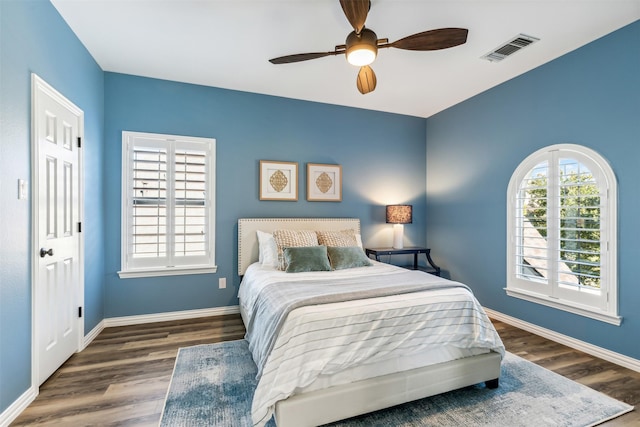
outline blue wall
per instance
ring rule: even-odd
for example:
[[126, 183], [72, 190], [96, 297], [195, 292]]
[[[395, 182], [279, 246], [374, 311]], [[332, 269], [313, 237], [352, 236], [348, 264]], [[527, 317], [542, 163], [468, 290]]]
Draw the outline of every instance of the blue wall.
[[[345, 216], [362, 218], [364, 243], [387, 246], [391, 240], [391, 228], [383, 223], [385, 203], [413, 203], [415, 215], [414, 224], [406, 226], [406, 244], [425, 245], [425, 230], [426, 120], [419, 118], [347, 108], [103, 72], [49, 2], [45, 0], [1, 0], [0, 5], [1, 42], [0, 105], [0, 189], [0, 412], [4, 411], [31, 386], [31, 204], [17, 199], [17, 179], [30, 179], [30, 76], [33, 71], [85, 111], [84, 167], [85, 171], [85, 311], [85, 334], [92, 330], [103, 318], [233, 305], [237, 304], [237, 218], [255, 216]], [[116, 273], [120, 268], [120, 216], [121, 130], [128, 130], [212, 137], [217, 138], [217, 235], [216, 244], [217, 274], [163, 278], [119, 280]], [[259, 159], [299, 161], [299, 202], [259, 202], [258, 197], [258, 163]], [[305, 202], [306, 162], [341, 164], [343, 168], [343, 203]], [[227, 290], [217, 290], [217, 277], [228, 278]]]
[[[640, 149], [640, 22], [636, 22], [586, 46], [427, 119], [427, 217], [428, 243], [433, 250], [435, 261], [449, 271], [452, 278], [470, 285], [483, 305], [506, 314], [640, 360], [640, 289], [637, 278], [637, 264], [639, 233], [637, 216], [640, 211], [639, 173]], [[619, 312], [624, 318], [621, 326], [615, 326], [510, 297], [505, 294], [506, 278], [506, 191], [511, 175], [521, 161], [539, 148], [558, 143], [575, 143], [594, 149], [608, 160], [618, 179], [618, 208]]]
[[17, 199], [17, 179], [31, 180], [30, 140], [31, 72], [36, 73], [85, 112], [85, 223], [83, 229], [86, 244], [85, 259], [85, 331], [92, 329], [104, 318], [103, 284], [104, 264], [103, 202], [102, 185], [103, 98], [104, 74], [49, 1], [41, 0], [20, 1], [2, 0], [0, 4], [0, 284], [0, 413], [31, 386], [31, 256], [34, 250], [31, 246], [31, 201]]
[[[112, 73], [105, 73], [105, 227], [109, 232], [106, 237], [106, 293], [105, 318], [171, 311], [237, 305], [237, 219], [244, 217], [285, 216], [316, 217], [357, 217], [361, 219], [364, 244], [389, 246], [392, 238], [391, 227], [384, 223], [384, 204], [409, 203], [414, 204], [414, 224], [405, 226], [406, 244], [425, 245], [425, 228], [426, 120], [419, 118], [308, 102]], [[119, 279], [120, 260], [121, 134], [122, 130], [217, 138], [217, 147], [216, 274], [136, 279]], [[261, 159], [299, 162], [299, 198], [297, 202], [259, 201], [259, 163]], [[343, 202], [306, 202], [306, 166], [307, 162], [343, 165]], [[227, 289], [218, 289], [218, 277], [227, 277]]]
[[[345, 216], [361, 218], [365, 245], [382, 246], [391, 243], [391, 228], [383, 223], [385, 203], [413, 203], [414, 223], [405, 227], [406, 244], [424, 245], [427, 234], [435, 258], [454, 278], [470, 284], [481, 302], [487, 307], [639, 359], [640, 289], [635, 282], [633, 268], [639, 237], [634, 218], [640, 207], [636, 169], [639, 156], [640, 60], [635, 43], [640, 40], [640, 23], [636, 23], [572, 53], [426, 120], [418, 118], [103, 72], [47, 0], [0, 0], [0, 413], [6, 409], [29, 388], [31, 379], [31, 202], [17, 199], [17, 179], [30, 180], [30, 73], [35, 72], [85, 111], [85, 311], [85, 332], [89, 332], [104, 318], [233, 305], [237, 304], [237, 218], [260, 216]], [[619, 271], [622, 326], [616, 327], [505, 296], [506, 187], [512, 172], [522, 159], [540, 147], [561, 142], [581, 143], [598, 151], [609, 160], [619, 179]], [[143, 279], [119, 279], [116, 273], [120, 268], [120, 192], [121, 130], [202, 136], [217, 138], [217, 274]], [[261, 159], [299, 162], [299, 202], [258, 201], [258, 163]], [[343, 165], [343, 202], [305, 202], [306, 162]], [[228, 278], [227, 290], [217, 290], [218, 277]]]

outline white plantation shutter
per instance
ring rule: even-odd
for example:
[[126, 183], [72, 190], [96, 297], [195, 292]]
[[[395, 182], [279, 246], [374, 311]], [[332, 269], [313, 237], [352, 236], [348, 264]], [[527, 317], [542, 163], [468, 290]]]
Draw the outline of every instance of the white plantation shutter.
[[207, 241], [207, 212], [209, 208], [206, 197], [206, 153], [201, 151], [190, 151], [180, 150], [175, 157], [175, 226], [174, 230], [175, 246], [175, 255], [181, 257], [206, 255]]
[[559, 158], [559, 190], [557, 207], [560, 211], [559, 227], [559, 252], [557, 261], [559, 270], [558, 283], [561, 289], [566, 288], [577, 292], [596, 293], [601, 294], [601, 261], [603, 254], [601, 250], [601, 235], [602, 213], [601, 199], [607, 199], [606, 187], [599, 185], [594, 175], [586, 165], [572, 158]]
[[507, 294], [616, 324], [621, 322], [617, 315], [616, 206], [616, 179], [608, 163], [596, 153], [584, 147], [564, 144], [542, 149], [525, 159], [514, 173], [509, 184], [508, 197]]
[[131, 245], [129, 249], [133, 258], [166, 258], [167, 242], [167, 184], [166, 180], [167, 170], [167, 150], [163, 148], [141, 147], [133, 146], [131, 151], [132, 171], [132, 179], [130, 187], [131, 213], [131, 224], [128, 230], [131, 240]]
[[206, 273], [215, 271], [214, 252], [214, 194], [215, 140], [211, 139], [127, 132], [123, 132], [123, 169], [122, 266], [121, 277], [133, 277], [154, 275]]
[[521, 182], [519, 190], [516, 196], [516, 203], [518, 207], [514, 212], [517, 225], [515, 232], [517, 237], [515, 244], [516, 257], [515, 261], [518, 277], [540, 284], [547, 284], [549, 273], [549, 257], [547, 241], [548, 198], [547, 191], [548, 162], [543, 162], [533, 168]]

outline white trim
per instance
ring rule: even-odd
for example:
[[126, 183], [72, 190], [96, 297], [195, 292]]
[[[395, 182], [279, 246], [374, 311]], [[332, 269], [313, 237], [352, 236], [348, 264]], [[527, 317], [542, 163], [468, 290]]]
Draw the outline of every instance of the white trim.
[[175, 267], [173, 268], [168, 267], [160, 269], [140, 269], [124, 271], [117, 271], [118, 274], [121, 279], [132, 278], [150, 277], [183, 275], [204, 274], [216, 273], [217, 269], [217, 265], [212, 267], [202, 268]]
[[[617, 182], [613, 170], [606, 159], [590, 148], [574, 144], [565, 143], [549, 146], [538, 150], [525, 158], [514, 171], [509, 182], [507, 190], [507, 285], [505, 289], [507, 295], [519, 298], [619, 326], [623, 320], [618, 314], [617, 239]], [[516, 270], [516, 260], [518, 256], [516, 249], [516, 210], [520, 208], [516, 203], [516, 195], [525, 176], [535, 166], [543, 161], [548, 162], [550, 170], [555, 168], [561, 155], [568, 155], [588, 166], [596, 181], [601, 192], [601, 206], [605, 214], [600, 225], [601, 263], [602, 273], [601, 288], [599, 294], [563, 290], [556, 280], [558, 271], [556, 262], [559, 258], [559, 254], [546, 253], [550, 264], [548, 283], [520, 278]], [[559, 219], [555, 208], [559, 208], [554, 201], [560, 196], [556, 193], [558, 184], [556, 174], [551, 174], [548, 197], [550, 209], [548, 220], [549, 224], [549, 241], [558, 243], [559, 239], [558, 230]]]
[[84, 337], [83, 344], [81, 351], [85, 349], [104, 329], [105, 327], [104, 323], [106, 322], [103, 320], [100, 322]]
[[240, 314], [239, 306], [227, 306], [225, 307], [219, 307], [203, 309], [199, 309], [171, 312], [142, 315], [105, 318], [84, 337], [84, 349], [107, 327], [126, 326], [158, 322], [190, 319], [202, 317], [219, 316], [233, 314]]
[[[31, 200], [31, 264], [31, 307], [32, 311], [31, 316], [31, 387], [36, 389], [36, 396], [39, 389], [39, 364], [36, 298], [36, 285], [39, 281], [40, 275], [36, 255], [36, 248], [40, 247], [39, 234], [39, 169], [38, 165], [39, 157], [38, 130], [34, 119], [40, 100], [39, 94], [45, 94], [74, 114], [78, 119], [78, 136], [84, 144], [84, 112], [35, 73], [31, 73], [31, 177], [32, 181]], [[76, 233], [78, 240], [78, 282], [75, 295], [78, 306], [84, 306], [84, 233]], [[78, 167], [79, 181], [78, 208], [79, 222], [84, 223], [84, 149], [78, 149]], [[77, 336], [76, 351], [80, 351], [84, 338], [84, 318], [77, 317]]]
[[[150, 277], [191, 274], [215, 273], [217, 267], [215, 263], [216, 207], [216, 140], [212, 138], [122, 131], [122, 168], [121, 193], [121, 271], [117, 272], [120, 278]], [[166, 150], [167, 161], [166, 180], [166, 208], [167, 212], [166, 231], [166, 255], [162, 257], [137, 258], [132, 255], [131, 235], [133, 212], [133, 197], [130, 191], [130, 187], [133, 180], [133, 166], [132, 153], [136, 147], [147, 147]], [[192, 149], [205, 152], [205, 178], [206, 236], [207, 246], [206, 255], [199, 256], [177, 257], [173, 252], [175, 248], [174, 233], [173, 209], [175, 200], [174, 182], [175, 176], [174, 164], [176, 149]]]
[[581, 351], [591, 355], [635, 371], [640, 373], [640, 360], [579, 340], [539, 326], [484, 307], [485, 311], [490, 318], [509, 324], [518, 328]]
[[201, 317], [218, 316], [240, 313], [239, 306], [227, 306], [225, 307], [218, 307], [212, 308], [191, 310], [140, 315], [108, 318], [104, 319], [104, 327], [125, 326], [149, 323], [189, 319]]
[[4, 427], [7, 426], [17, 418], [35, 399], [38, 395], [38, 388], [32, 386], [28, 389], [6, 409], [0, 414], [0, 426]]
[[620, 326], [622, 322], [622, 317], [603, 312], [598, 312], [592, 307], [587, 307], [583, 308], [566, 300], [548, 297], [541, 294], [531, 292], [521, 289], [515, 289], [505, 288], [507, 295], [513, 297], [551, 307], [579, 315], [611, 324], [616, 326]]

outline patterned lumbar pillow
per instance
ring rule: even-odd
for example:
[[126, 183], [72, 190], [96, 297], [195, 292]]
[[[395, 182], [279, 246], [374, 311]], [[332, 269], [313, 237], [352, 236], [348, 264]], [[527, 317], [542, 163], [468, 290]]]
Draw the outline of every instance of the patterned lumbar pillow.
[[293, 247], [299, 247], [318, 246], [318, 242], [316, 234], [314, 231], [302, 230], [274, 230], [273, 235], [278, 251], [278, 269], [282, 270], [286, 270], [285, 260], [283, 254], [284, 248]]
[[290, 247], [284, 249], [284, 256], [286, 267], [286, 272], [291, 273], [315, 271], [330, 271], [331, 269], [327, 253], [327, 246], [310, 246], [308, 247]]
[[341, 231], [316, 231], [317, 236], [319, 244], [330, 247], [345, 247], [358, 246], [356, 235], [354, 230], [343, 230]]

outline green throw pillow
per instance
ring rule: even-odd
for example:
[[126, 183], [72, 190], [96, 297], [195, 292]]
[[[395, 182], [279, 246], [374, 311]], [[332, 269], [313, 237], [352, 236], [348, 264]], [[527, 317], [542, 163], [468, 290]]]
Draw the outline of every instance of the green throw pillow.
[[357, 246], [351, 247], [328, 247], [327, 250], [331, 266], [335, 270], [359, 267], [371, 266], [372, 264], [369, 259], [361, 248]]
[[315, 271], [331, 271], [331, 266], [327, 254], [327, 246], [308, 246], [306, 247], [293, 247], [285, 248], [283, 252], [284, 256], [287, 273], [291, 273]]

